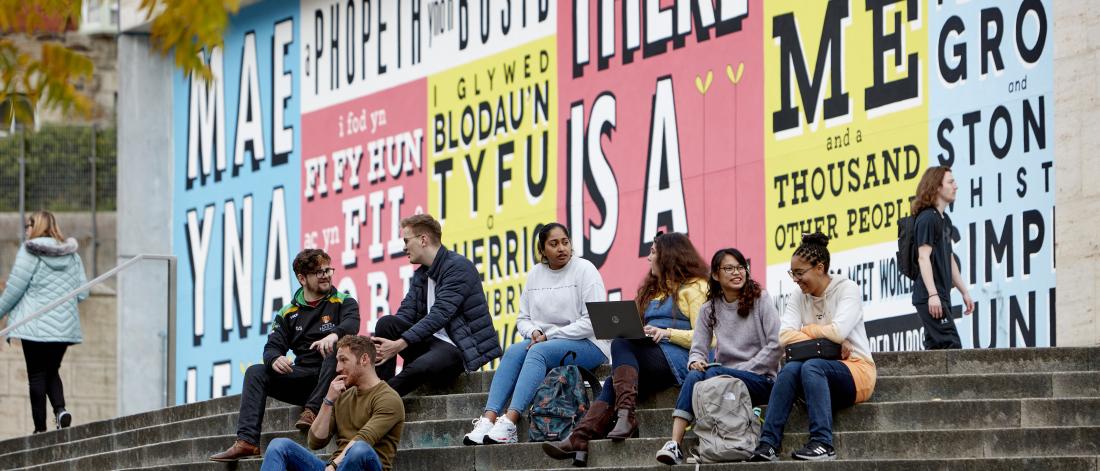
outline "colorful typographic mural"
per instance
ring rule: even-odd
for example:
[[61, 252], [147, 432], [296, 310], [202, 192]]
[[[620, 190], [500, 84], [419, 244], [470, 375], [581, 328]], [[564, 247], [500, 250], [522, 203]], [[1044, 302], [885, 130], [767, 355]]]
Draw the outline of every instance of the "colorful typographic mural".
[[288, 263], [301, 248], [324, 248], [333, 258], [337, 286], [360, 300], [363, 334], [397, 307], [414, 269], [403, 255], [398, 220], [425, 211], [442, 220], [445, 245], [471, 259], [479, 269], [502, 345], [521, 340], [513, 328], [526, 273], [537, 261], [534, 234], [540, 224], [557, 220], [572, 228], [576, 250], [600, 268], [611, 299], [631, 299], [646, 269], [648, 249], [657, 231], [684, 231], [707, 259], [715, 249], [735, 245], [749, 256], [753, 273], [781, 304], [795, 287], [784, 272], [802, 232], [821, 230], [832, 237], [833, 273], [854, 279], [863, 289], [869, 335], [876, 350], [919, 350], [922, 333], [910, 302], [910, 281], [896, 270], [896, 219], [908, 214], [909, 200], [925, 167], [951, 164], [959, 183], [959, 200], [949, 209], [961, 236], [954, 249], [978, 310], [956, 321], [967, 347], [1054, 345], [1053, 148], [1052, 14], [1050, 1], [768, 1], [547, 0], [265, 1], [247, 6], [231, 20], [223, 48], [204, 53], [217, 78], [210, 84], [179, 74], [174, 82], [174, 249], [181, 258], [176, 357], [177, 397], [187, 402], [239, 392], [244, 368], [258, 361], [271, 317], [298, 287]]

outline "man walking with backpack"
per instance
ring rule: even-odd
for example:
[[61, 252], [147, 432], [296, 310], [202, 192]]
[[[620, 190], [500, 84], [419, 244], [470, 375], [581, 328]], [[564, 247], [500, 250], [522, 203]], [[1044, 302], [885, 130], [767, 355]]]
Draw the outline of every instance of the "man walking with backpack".
[[951, 235], [952, 227], [951, 219], [946, 213], [947, 206], [955, 201], [958, 187], [949, 166], [938, 166], [927, 169], [918, 185], [917, 193], [911, 204], [911, 214], [915, 221], [913, 225], [913, 244], [916, 248], [918, 275], [913, 281], [912, 301], [924, 328], [924, 346], [925, 350], [942, 349], [958, 349], [962, 347], [960, 338], [950, 314], [951, 307], [950, 290], [953, 285], [962, 294], [967, 316], [973, 312], [974, 305], [953, 254]]

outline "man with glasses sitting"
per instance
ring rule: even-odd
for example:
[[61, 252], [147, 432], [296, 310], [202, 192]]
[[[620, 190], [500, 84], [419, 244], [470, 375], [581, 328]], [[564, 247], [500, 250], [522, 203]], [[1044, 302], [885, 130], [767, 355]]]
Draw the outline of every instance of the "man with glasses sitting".
[[[212, 461], [229, 462], [260, 455], [259, 442], [266, 400], [268, 396], [296, 405], [305, 405], [295, 426], [300, 430], [309, 430], [330, 384], [336, 375], [335, 346], [340, 337], [358, 334], [360, 324], [358, 303], [354, 298], [336, 290], [332, 282], [335, 269], [330, 267], [331, 257], [320, 249], [305, 249], [294, 258], [293, 269], [301, 287], [295, 294], [291, 303], [284, 306], [273, 321], [263, 353], [263, 363], [249, 367], [245, 373], [238, 423], [237, 440], [229, 449], [211, 457]], [[291, 349], [295, 356], [293, 362], [285, 355]]]

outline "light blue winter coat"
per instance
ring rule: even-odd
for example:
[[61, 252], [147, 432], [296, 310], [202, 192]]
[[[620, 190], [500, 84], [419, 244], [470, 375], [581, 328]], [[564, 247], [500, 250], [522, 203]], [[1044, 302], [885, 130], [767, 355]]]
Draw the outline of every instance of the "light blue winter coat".
[[[12, 325], [59, 297], [86, 283], [86, 277], [81, 258], [77, 253], [78, 245], [75, 239], [69, 238], [63, 243], [49, 237], [40, 237], [26, 241], [19, 250], [5, 289], [0, 297], [0, 320], [10, 314], [7, 325]], [[86, 298], [88, 293], [84, 292], [32, 321], [17, 328], [11, 333], [10, 337], [41, 342], [57, 342], [82, 343], [82, 334], [77, 302]]]

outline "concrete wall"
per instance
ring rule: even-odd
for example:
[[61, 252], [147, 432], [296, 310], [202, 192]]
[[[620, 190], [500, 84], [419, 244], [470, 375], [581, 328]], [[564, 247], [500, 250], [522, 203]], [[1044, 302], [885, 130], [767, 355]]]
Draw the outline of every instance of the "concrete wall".
[[17, 34], [8, 35], [4, 38], [12, 40], [18, 49], [38, 57], [41, 46], [40, 40], [58, 40], [65, 46], [86, 55], [94, 64], [94, 75], [81, 85], [80, 92], [90, 98], [92, 105], [91, 116], [84, 116], [74, 113], [63, 113], [59, 110], [40, 107], [38, 117], [39, 123], [50, 123], [71, 125], [86, 124], [96, 124], [100, 126], [113, 126], [115, 122], [115, 104], [119, 83], [116, 43], [113, 35], [93, 35], [69, 33], [59, 36], [49, 33], [36, 36]]
[[[126, 182], [118, 185], [118, 252], [120, 256], [143, 254], [171, 254], [171, 193], [171, 168], [173, 160], [171, 149], [171, 75], [175, 69], [172, 62], [151, 51], [147, 36], [124, 33], [118, 37], [120, 88], [126, 92], [119, 95], [118, 104], [118, 182]], [[147, 262], [119, 276], [118, 336], [128, 340], [118, 344], [118, 414], [125, 415], [165, 407], [167, 376], [164, 338], [167, 334], [166, 305], [167, 274], [164, 262]]]
[[1100, 23], [1100, 13], [1093, 2], [1081, 1], [1057, 2], [1054, 9], [1055, 71], [1055, 139], [1056, 212], [1056, 255], [1058, 292], [1057, 307], [1057, 341], [1060, 346], [1100, 345], [1100, 240], [1097, 236], [1098, 221], [1096, 217], [1100, 210], [1100, 162], [1093, 153], [1100, 148], [1100, 134], [1097, 130], [1100, 84], [1095, 77], [1100, 71], [1100, 35], [1096, 32]]

